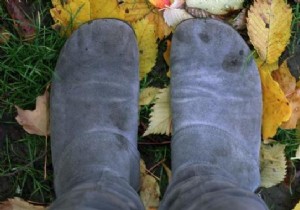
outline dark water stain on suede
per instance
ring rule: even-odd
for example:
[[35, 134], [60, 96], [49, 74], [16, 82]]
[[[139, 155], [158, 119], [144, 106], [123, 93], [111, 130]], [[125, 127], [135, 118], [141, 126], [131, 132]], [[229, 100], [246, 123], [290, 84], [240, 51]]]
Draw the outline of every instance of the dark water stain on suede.
[[222, 67], [226, 72], [235, 73], [239, 72], [243, 64], [243, 56], [239, 55], [235, 53], [230, 53], [226, 55], [222, 64]]
[[201, 40], [205, 43], [209, 43], [211, 40], [211, 39], [208, 34], [204, 33], [200, 33], [199, 35]]

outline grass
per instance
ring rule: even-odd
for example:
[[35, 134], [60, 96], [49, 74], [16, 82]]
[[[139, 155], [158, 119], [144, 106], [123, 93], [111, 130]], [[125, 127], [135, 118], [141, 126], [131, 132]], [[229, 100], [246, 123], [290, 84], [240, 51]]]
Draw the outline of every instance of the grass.
[[[0, 100], [1, 98], [0, 106], [1, 124], [6, 129], [12, 126], [14, 130], [6, 132], [5, 142], [1, 142], [0, 165], [0, 177], [9, 181], [11, 190], [6, 194], [0, 193], [0, 199], [2, 200], [15, 196], [44, 203], [50, 203], [54, 198], [53, 183], [50, 153], [49, 148], [45, 151], [45, 139], [34, 135], [29, 135], [22, 131], [17, 134], [18, 127], [12, 117], [16, 115], [14, 105], [17, 105], [23, 108], [34, 108], [36, 97], [42, 94], [45, 90], [46, 86], [50, 83], [59, 52], [65, 41], [57, 32], [51, 29], [50, 24], [51, 20], [49, 14], [50, 2], [36, 1], [35, 4], [40, 14], [32, 26], [36, 29], [36, 38], [30, 42], [25, 42], [20, 39], [13, 27], [13, 22], [6, 13], [2, 3], [0, 9], [1, 19], [6, 27], [11, 31], [10, 41], [5, 44], [0, 45]], [[44, 178], [44, 160], [46, 154], [48, 160], [47, 167], [47, 179]]]
[[[34, 108], [36, 97], [44, 92], [45, 88], [51, 81], [52, 74], [61, 48], [66, 40], [51, 28], [51, 19], [49, 15], [50, 1], [35, 0], [36, 6], [40, 12], [40, 18], [33, 22], [37, 32], [36, 37], [32, 42], [23, 42], [12, 27], [13, 23], [5, 11], [4, 7], [0, 3], [0, 15], [2, 20], [12, 33], [10, 41], [6, 44], [0, 46], [0, 113], [1, 119], [0, 123], [5, 127], [13, 127], [13, 131], [9, 132], [5, 135], [5, 141], [0, 144], [0, 181], [4, 179], [7, 180], [9, 190], [7, 194], [1, 194], [0, 188], [0, 200], [15, 196], [48, 204], [52, 202], [54, 198], [52, 171], [50, 153], [49, 148], [45, 149], [45, 138], [36, 136], [25, 134], [12, 118], [15, 114], [14, 104], [24, 108]], [[169, 141], [170, 137], [157, 135], [153, 136], [142, 137], [141, 135], [149, 122], [149, 116], [152, 106], [143, 106], [140, 111], [140, 122], [139, 149], [143, 158], [146, 162], [147, 168], [152, 168], [151, 172], [159, 179], [160, 187], [163, 194], [168, 183], [168, 178], [165, 171], [160, 163], [163, 161], [168, 165], [170, 165], [171, 154]], [[160, 87], [166, 87], [169, 83], [169, 78], [165, 77], [168, 68], [163, 59], [162, 54], [166, 48], [164, 41], [159, 44], [159, 53], [155, 67], [149, 75], [141, 81], [141, 89], [151, 86]], [[286, 155], [288, 158], [294, 156], [297, 148], [300, 143], [300, 137], [295, 130], [279, 130], [275, 138], [281, 143], [286, 145]], [[299, 37], [300, 8], [299, 4], [294, 4], [293, 9], [294, 16], [293, 23], [293, 37], [289, 46], [289, 51], [294, 53], [294, 46], [300, 44]], [[46, 165], [47, 178], [44, 177], [44, 157], [46, 153], [48, 162]]]

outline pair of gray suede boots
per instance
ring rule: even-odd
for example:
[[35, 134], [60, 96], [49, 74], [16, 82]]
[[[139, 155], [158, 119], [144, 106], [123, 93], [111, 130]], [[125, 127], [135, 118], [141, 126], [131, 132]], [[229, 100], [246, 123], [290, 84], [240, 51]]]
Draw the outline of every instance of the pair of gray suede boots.
[[[191, 19], [183, 22], [177, 28], [173, 36], [171, 55], [171, 101], [173, 120], [172, 159], [173, 178], [160, 206], [160, 210], [194, 210], [198, 209], [213, 210], [229, 210], [268, 209], [263, 201], [252, 192], [258, 187], [260, 181], [259, 168], [259, 158], [262, 100], [260, 80], [256, 65], [253, 60], [249, 60], [250, 51], [246, 44], [236, 31], [224, 23], [214, 20]], [[140, 210], [144, 209], [137, 193], [139, 186], [139, 153], [137, 149], [138, 105], [139, 84], [138, 65], [139, 60], [137, 42], [132, 28], [124, 22], [113, 19], [94, 20], [82, 26], [69, 38], [61, 52], [54, 75], [51, 96], [51, 117], [52, 151], [55, 180], [56, 200], [49, 209], [116, 210]]]

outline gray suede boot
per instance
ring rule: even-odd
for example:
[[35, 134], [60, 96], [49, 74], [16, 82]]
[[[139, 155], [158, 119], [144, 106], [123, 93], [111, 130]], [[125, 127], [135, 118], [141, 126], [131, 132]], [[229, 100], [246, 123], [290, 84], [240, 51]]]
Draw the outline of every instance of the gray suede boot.
[[139, 185], [139, 153], [137, 149], [138, 105], [139, 80], [138, 73], [138, 49], [134, 33], [129, 25], [121, 21], [113, 19], [94, 20], [82, 26], [69, 38], [61, 52], [56, 68], [51, 91], [51, 134], [52, 152], [55, 181], [55, 188], [57, 199], [50, 209], [129, 209], [139, 210], [143, 208], [136, 191]]
[[260, 79], [256, 65], [251, 56], [251, 52], [245, 42], [235, 30], [228, 25], [216, 20], [208, 19], [192, 19], [183, 22], [177, 28], [173, 37], [171, 53], [171, 68], [172, 72], [171, 85], [171, 102], [173, 119], [172, 162], [173, 179], [166, 193], [160, 209], [167, 210], [207, 209], [212, 210], [219, 209], [267, 209], [264, 204], [253, 192], [260, 184], [259, 163], [259, 153], [261, 137], [262, 92]]

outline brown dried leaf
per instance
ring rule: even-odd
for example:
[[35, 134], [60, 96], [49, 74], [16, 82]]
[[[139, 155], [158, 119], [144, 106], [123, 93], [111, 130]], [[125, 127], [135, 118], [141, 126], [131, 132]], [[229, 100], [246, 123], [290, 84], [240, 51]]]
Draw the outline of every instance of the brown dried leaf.
[[46, 210], [47, 208], [43, 206], [41, 206], [33, 205], [21, 199], [21, 198], [16, 197], [12, 199], [8, 199], [8, 200], [1, 203], [0, 204], [0, 209], [3, 210]]
[[9, 14], [12, 18], [14, 22], [14, 26], [18, 33], [21, 38], [25, 41], [29, 41], [33, 39], [34, 39], [35, 35], [36, 35], [36, 31], [33, 25], [32, 21], [29, 20], [27, 14], [25, 14], [24, 9], [24, 8], [26, 5], [24, 1], [20, 0], [10, 0], [8, 1], [4, 1], [6, 5], [7, 10]]
[[34, 134], [42, 136], [46, 136], [50, 134], [49, 123], [49, 93], [47, 89], [44, 94], [42, 96], [38, 96], [36, 100], [36, 109], [32, 111], [30, 110], [24, 110], [20, 108], [17, 106], [15, 106], [17, 110], [18, 114], [19, 115], [15, 118], [20, 125], [23, 126], [23, 129], [30, 134]]
[[157, 210], [159, 205], [159, 201], [160, 193], [159, 185], [156, 179], [152, 176], [147, 174], [146, 172], [146, 168], [145, 164], [143, 160], [141, 160], [140, 163], [140, 172], [141, 170], [140, 183], [141, 187], [140, 188], [140, 196], [142, 201], [144, 205], [146, 210]]

